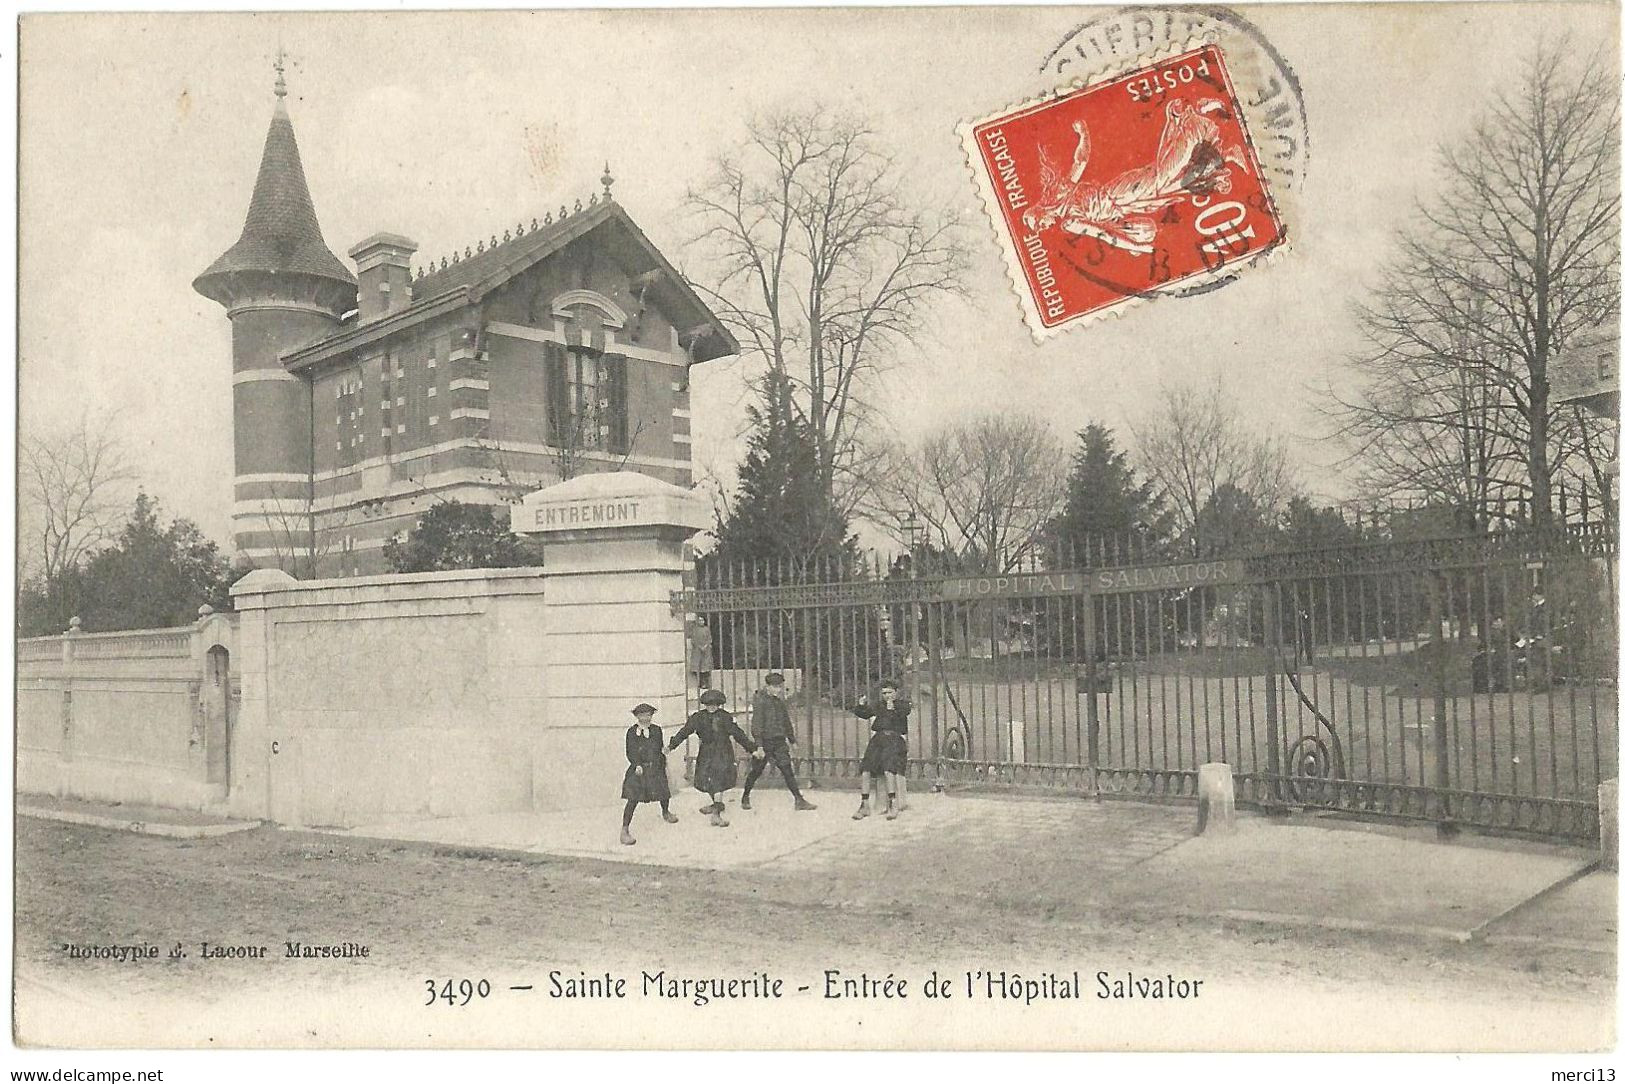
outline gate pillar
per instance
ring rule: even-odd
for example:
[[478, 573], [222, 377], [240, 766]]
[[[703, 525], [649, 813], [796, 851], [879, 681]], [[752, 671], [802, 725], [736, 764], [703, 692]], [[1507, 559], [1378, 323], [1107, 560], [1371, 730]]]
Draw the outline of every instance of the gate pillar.
[[535, 737], [533, 803], [537, 810], [586, 807], [616, 802], [626, 763], [621, 735], [632, 722], [630, 707], [643, 700], [659, 708], [655, 721], [670, 736], [684, 721], [686, 680], [683, 621], [670, 602], [687, 564], [682, 543], [710, 523], [706, 507], [690, 491], [640, 473], [625, 471], [582, 475], [528, 494], [511, 512], [512, 530], [542, 540], [546, 583], [540, 690], [545, 702], [546, 727]]

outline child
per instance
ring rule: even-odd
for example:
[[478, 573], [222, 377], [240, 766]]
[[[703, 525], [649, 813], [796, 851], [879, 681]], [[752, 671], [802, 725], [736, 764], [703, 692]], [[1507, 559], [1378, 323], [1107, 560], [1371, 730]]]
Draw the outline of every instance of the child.
[[691, 734], [697, 735], [700, 743], [694, 770], [694, 786], [710, 796], [712, 802], [700, 811], [709, 814], [712, 826], [727, 827], [729, 823], [722, 815], [726, 807], [720, 796], [735, 785], [737, 773], [733, 743], [737, 743], [757, 757], [764, 755], [755, 742], [741, 731], [731, 714], [721, 708], [727, 697], [719, 690], [709, 689], [700, 696], [702, 710], [695, 712], [671, 740], [668, 747], [673, 750]]
[[786, 686], [784, 675], [776, 671], [766, 675], [764, 686], [757, 690], [752, 703], [751, 724], [752, 736], [760, 744], [763, 755], [756, 757], [746, 775], [740, 807], [749, 811], [751, 790], [764, 772], [770, 760], [777, 767], [788, 789], [794, 797], [794, 810], [811, 811], [818, 808], [803, 797], [794, 774], [791, 749], [796, 743], [795, 729], [785, 702]]
[[864, 696], [853, 710], [858, 717], [871, 720], [871, 737], [860, 764], [861, 798], [859, 810], [852, 817], [857, 821], [869, 816], [871, 787], [875, 775], [884, 775], [888, 799], [886, 818], [891, 821], [898, 817], [897, 796], [899, 779], [906, 773], [908, 715], [912, 707], [907, 700], [899, 698], [899, 687], [897, 681], [886, 679], [880, 683], [881, 706], [871, 707]]
[[632, 711], [637, 722], [626, 732], [625, 747], [629, 766], [623, 779], [622, 796], [626, 801], [620, 839], [622, 845], [632, 845], [637, 842], [630, 832], [630, 825], [637, 807], [640, 802], [659, 802], [664, 821], [675, 824], [679, 818], [669, 810], [670, 795], [666, 772], [665, 751], [661, 728], [651, 723], [657, 709], [648, 703], [639, 703]]

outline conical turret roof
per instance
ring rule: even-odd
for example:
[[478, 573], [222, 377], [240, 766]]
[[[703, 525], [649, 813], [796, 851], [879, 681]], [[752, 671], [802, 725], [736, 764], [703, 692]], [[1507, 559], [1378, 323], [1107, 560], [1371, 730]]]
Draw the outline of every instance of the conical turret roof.
[[234, 291], [230, 279], [245, 273], [304, 276], [327, 280], [349, 289], [352, 299], [357, 279], [326, 246], [310, 196], [290, 118], [282, 96], [283, 90], [279, 79], [278, 98], [266, 138], [262, 159], [240, 239], [193, 281], [195, 290], [225, 305]]

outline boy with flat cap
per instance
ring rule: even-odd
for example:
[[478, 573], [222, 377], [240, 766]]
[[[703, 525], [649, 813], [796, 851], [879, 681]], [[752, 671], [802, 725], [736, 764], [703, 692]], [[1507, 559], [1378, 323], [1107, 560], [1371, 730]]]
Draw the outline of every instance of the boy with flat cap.
[[647, 703], [639, 703], [632, 711], [636, 721], [626, 732], [625, 744], [628, 767], [622, 784], [622, 796], [625, 801], [620, 841], [624, 846], [637, 843], [629, 831], [638, 804], [645, 802], [659, 802], [664, 821], [675, 824], [679, 818], [669, 810], [670, 794], [666, 771], [665, 750], [661, 728], [651, 722], [658, 709]]
[[711, 803], [700, 811], [709, 814], [712, 826], [727, 827], [729, 822], [722, 817], [726, 807], [720, 796], [733, 787], [737, 779], [737, 769], [733, 747], [734, 742], [759, 758], [762, 754], [757, 744], [740, 730], [732, 715], [721, 707], [727, 699], [720, 690], [710, 689], [700, 695], [701, 710], [692, 714], [684, 725], [670, 740], [668, 748], [674, 750], [691, 734], [696, 735], [700, 743], [694, 770], [694, 787], [711, 797]]
[[762, 755], [755, 757], [746, 775], [740, 806], [746, 810], [751, 809], [750, 793], [770, 762], [777, 767], [787, 787], [794, 797], [794, 810], [807, 811], [816, 809], [815, 805], [805, 800], [796, 782], [790, 748], [796, 743], [795, 730], [785, 701], [786, 687], [784, 675], [776, 671], [768, 674], [753, 698], [751, 721], [752, 737], [759, 743]]

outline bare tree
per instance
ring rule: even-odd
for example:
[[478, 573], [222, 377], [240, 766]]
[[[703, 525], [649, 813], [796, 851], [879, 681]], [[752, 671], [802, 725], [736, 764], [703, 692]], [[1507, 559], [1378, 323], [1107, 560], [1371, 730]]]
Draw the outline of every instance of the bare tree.
[[566, 481], [580, 474], [591, 472], [596, 465], [607, 464], [610, 471], [625, 470], [645, 431], [645, 425], [640, 417], [629, 418], [624, 449], [618, 451], [611, 448], [604, 407], [594, 405], [585, 409], [574, 409], [550, 416], [548, 446], [553, 464], [553, 477], [521, 466], [517, 455], [490, 434], [490, 421], [472, 442], [483, 454], [488, 470], [479, 478], [483, 483], [494, 486], [507, 504], [515, 503], [539, 486], [552, 481]]
[[48, 589], [64, 573], [114, 534], [123, 520], [128, 484], [134, 477], [110, 416], [83, 416], [71, 429], [20, 439], [19, 573], [21, 578], [38, 577]]
[[591, 470], [592, 464], [613, 463], [611, 470], [624, 470], [644, 430], [642, 419], [632, 419], [623, 451], [615, 452], [608, 446], [607, 427], [601, 424], [597, 411], [574, 412], [563, 418], [555, 434], [552, 454], [558, 481], [565, 481]]
[[1600, 52], [1587, 63], [1570, 62], [1568, 42], [1537, 48], [1515, 89], [1500, 94], [1466, 139], [1442, 152], [1443, 188], [1419, 208], [1417, 222], [1399, 233], [1397, 254], [1384, 271], [1371, 301], [1359, 313], [1370, 347], [1351, 361], [1360, 387], [1329, 402], [1367, 491], [1376, 496], [1450, 500], [1488, 517], [1497, 494], [1525, 497], [1535, 524], [1550, 521], [1553, 485], [1571, 456], [1591, 457], [1597, 445], [1552, 398], [1552, 378], [1565, 350], [1618, 321], [1619, 101], [1616, 81]]
[[891, 447], [885, 470], [869, 505], [871, 520], [897, 534], [901, 519], [910, 514], [925, 531], [925, 541], [936, 550], [955, 555], [969, 565], [990, 572], [1010, 571], [1031, 557], [1044, 538], [1047, 525], [1064, 504], [1068, 456], [1043, 419], [1030, 415], [988, 414], [945, 425], [928, 434], [915, 448]]
[[1241, 421], [1220, 379], [1204, 385], [1186, 385], [1161, 391], [1157, 410], [1132, 427], [1140, 471], [1166, 499], [1177, 535], [1199, 555], [1212, 549], [1203, 535], [1214, 521], [1204, 511], [1242, 493], [1266, 520], [1273, 520], [1283, 509], [1297, 487], [1283, 446], [1276, 439], [1255, 433]]
[[1618, 509], [1614, 486], [1614, 472], [1619, 459], [1620, 427], [1616, 419], [1599, 417], [1586, 408], [1575, 406], [1562, 419], [1562, 445], [1574, 447], [1577, 454], [1571, 457], [1566, 466], [1565, 480], [1575, 483], [1580, 492], [1595, 495], [1595, 502], [1587, 501], [1583, 511], [1611, 524], [1617, 523]]
[[315, 501], [309, 498], [279, 497], [263, 499], [258, 517], [260, 529], [270, 541], [272, 564], [300, 581], [334, 574], [330, 566], [343, 551], [343, 532], [352, 522], [352, 512], [348, 509], [335, 515], [318, 511]]
[[820, 478], [838, 513], [849, 516], [863, 498], [868, 481], [861, 444], [873, 406], [865, 397], [870, 380], [888, 361], [894, 344], [917, 329], [931, 302], [958, 290], [963, 261], [956, 220], [951, 214], [919, 207], [919, 191], [905, 188], [895, 162], [879, 148], [877, 135], [860, 123], [817, 106], [754, 120], [742, 147], [719, 158], [709, 181], [688, 194], [709, 283], [698, 285], [720, 317], [768, 368], [789, 378], [784, 386], [809, 424]]

